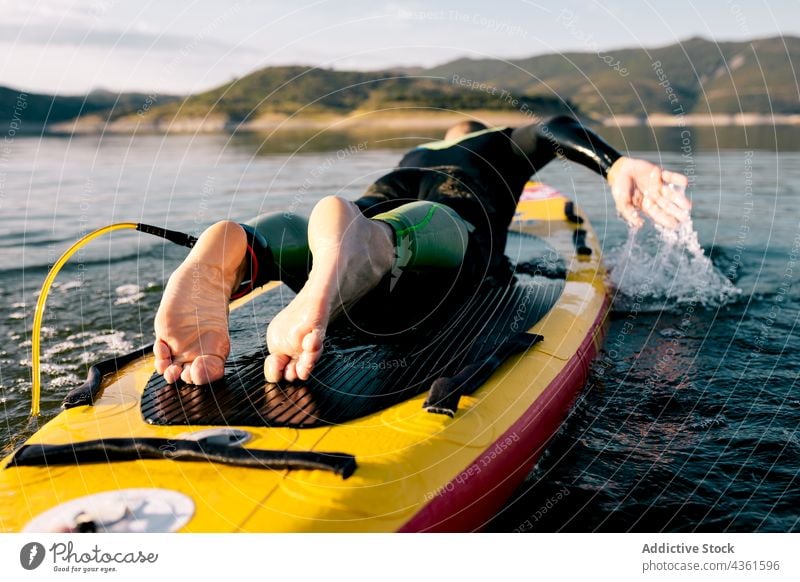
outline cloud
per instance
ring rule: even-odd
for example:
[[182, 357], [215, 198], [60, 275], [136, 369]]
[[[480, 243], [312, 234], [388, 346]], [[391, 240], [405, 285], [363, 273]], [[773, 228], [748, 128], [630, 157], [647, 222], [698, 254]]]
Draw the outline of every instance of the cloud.
[[4, 23], [0, 25], [0, 42], [14, 45], [59, 46], [114, 48], [142, 51], [163, 51], [174, 52], [190, 47], [194, 50], [210, 52], [229, 51], [259, 53], [263, 51], [242, 45], [234, 45], [199, 33], [194, 37], [169, 34], [161, 34], [139, 30], [129, 31], [110, 29], [90, 29], [69, 25], [54, 28], [50, 26], [38, 24], [21, 27]]

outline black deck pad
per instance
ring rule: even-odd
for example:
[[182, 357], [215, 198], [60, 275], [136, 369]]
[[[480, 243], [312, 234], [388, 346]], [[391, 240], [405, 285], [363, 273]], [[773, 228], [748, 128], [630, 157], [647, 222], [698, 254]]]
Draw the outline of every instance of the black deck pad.
[[[262, 295], [231, 315], [231, 333], [234, 352], [226, 365], [226, 378], [212, 385], [167, 384], [160, 374], [151, 376], [140, 403], [143, 416], [150, 424], [175, 425], [286, 426], [302, 428], [341, 423], [374, 413], [427, 391], [438, 378], [451, 376], [465, 367], [493, 356], [511, 338], [533, 325], [554, 305], [563, 288], [564, 281], [548, 272], [540, 275], [532, 268], [520, 268], [511, 285], [486, 285], [475, 293], [457, 298], [444, 292], [442, 301], [434, 294], [408, 293], [402, 290], [374, 301], [364, 301], [347, 316], [340, 317], [328, 330], [323, 355], [308, 382], [269, 384], [263, 378], [263, 364], [266, 354], [263, 339], [267, 321], [294, 296], [283, 287]], [[536, 265], [545, 260], [552, 262], [556, 252], [537, 237], [510, 233], [506, 250], [514, 265]], [[557, 271], [566, 272], [562, 264]]]

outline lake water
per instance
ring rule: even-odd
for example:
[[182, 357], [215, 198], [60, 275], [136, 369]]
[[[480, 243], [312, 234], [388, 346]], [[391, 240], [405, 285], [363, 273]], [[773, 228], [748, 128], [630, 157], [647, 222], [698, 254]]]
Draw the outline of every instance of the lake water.
[[[553, 162], [538, 177], [576, 198], [594, 224], [617, 283], [608, 340], [580, 401], [526, 483], [487, 529], [494, 531], [795, 531], [800, 529], [800, 393], [798, 389], [798, 279], [800, 275], [800, 135], [797, 129], [761, 127], [604, 131], [615, 145], [692, 176], [693, 218], [700, 242], [715, 267], [714, 273], [691, 272], [697, 266], [647, 228], [631, 240], [599, 178], [584, 168]], [[242, 221], [264, 211], [290, 209], [305, 213], [325, 194], [356, 197], [370, 182], [394, 167], [402, 151], [427, 136], [295, 133], [276, 135], [17, 137], [0, 148], [0, 308], [3, 312], [0, 353], [0, 445], [7, 449], [26, 435], [30, 393], [30, 336], [34, 301], [49, 266], [77, 237], [111, 222], [130, 221], [161, 225], [195, 234], [221, 217]], [[45, 317], [43, 413], [46, 420], [56, 414], [64, 392], [84, 379], [87, 364], [152, 341], [152, 321], [166, 278], [186, 253], [151, 237], [122, 232], [96, 241], [77, 255], [54, 284]]]

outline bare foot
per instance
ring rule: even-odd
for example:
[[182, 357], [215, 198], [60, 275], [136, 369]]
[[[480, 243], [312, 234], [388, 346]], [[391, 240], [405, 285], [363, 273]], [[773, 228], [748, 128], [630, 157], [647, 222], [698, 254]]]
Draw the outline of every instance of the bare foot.
[[224, 363], [230, 351], [230, 342], [228, 330], [228, 304], [232, 292], [242, 279], [247, 245], [246, 234], [239, 224], [225, 220], [213, 225], [203, 233], [186, 259], [170, 277], [155, 319], [156, 340], [154, 346], [156, 372], [163, 374], [166, 381], [173, 384], [179, 378], [188, 383], [201, 385], [220, 379], [224, 374]]
[[388, 224], [365, 218], [354, 204], [338, 197], [331, 196], [323, 199], [315, 206], [309, 221], [309, 244], [313, 257], [313, 265], [307, 282], [293, 301], [272, 320], [267, 329], [267, 343], [270, 354], [265, 363], [265, 375], [268, 381], [276, 382], [284, 378], [288, 381], [307, 380], [322, 352], [324, 336], [329, 322], [376, 286], [394, 264], [394, 232]]

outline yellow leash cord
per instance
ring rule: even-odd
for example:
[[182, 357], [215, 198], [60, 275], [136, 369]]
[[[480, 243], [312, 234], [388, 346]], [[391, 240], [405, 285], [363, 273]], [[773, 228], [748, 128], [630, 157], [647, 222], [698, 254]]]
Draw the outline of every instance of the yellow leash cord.
[[76, 242], [65, 252], [61, 256], [50, 270], [42, 286], [36, 306], [32, 331], [32, 389], [31, 416], [37, 416], [40, 412], [41, 384], [41, 340], [40, 336], [46, 301], [53, 281], [63, 266], [79, 249], [92, 240], [102, 235], [116, 230], [129, 229], [137, 229], [138, 223], [116, 223], [98, 229], [84, 236]]
[[160, 237], [180, 246], [192, 248], [197, 240], [194, 236], [181, 232], [141, 223], [124, 222], [112, 224], [98, 229], [91, 232], [81, 238], [65, 251], [50, 270], [41, 288], [35, 311], [32, 332], [32, 393], [31, 416], [38, 416], [40, 412], [41, 386], [41, 329], [46, 301], [53, 281], [65, 263], [81, 248], [89, 242], [102, 235], [116, 230], [130, 229]]

